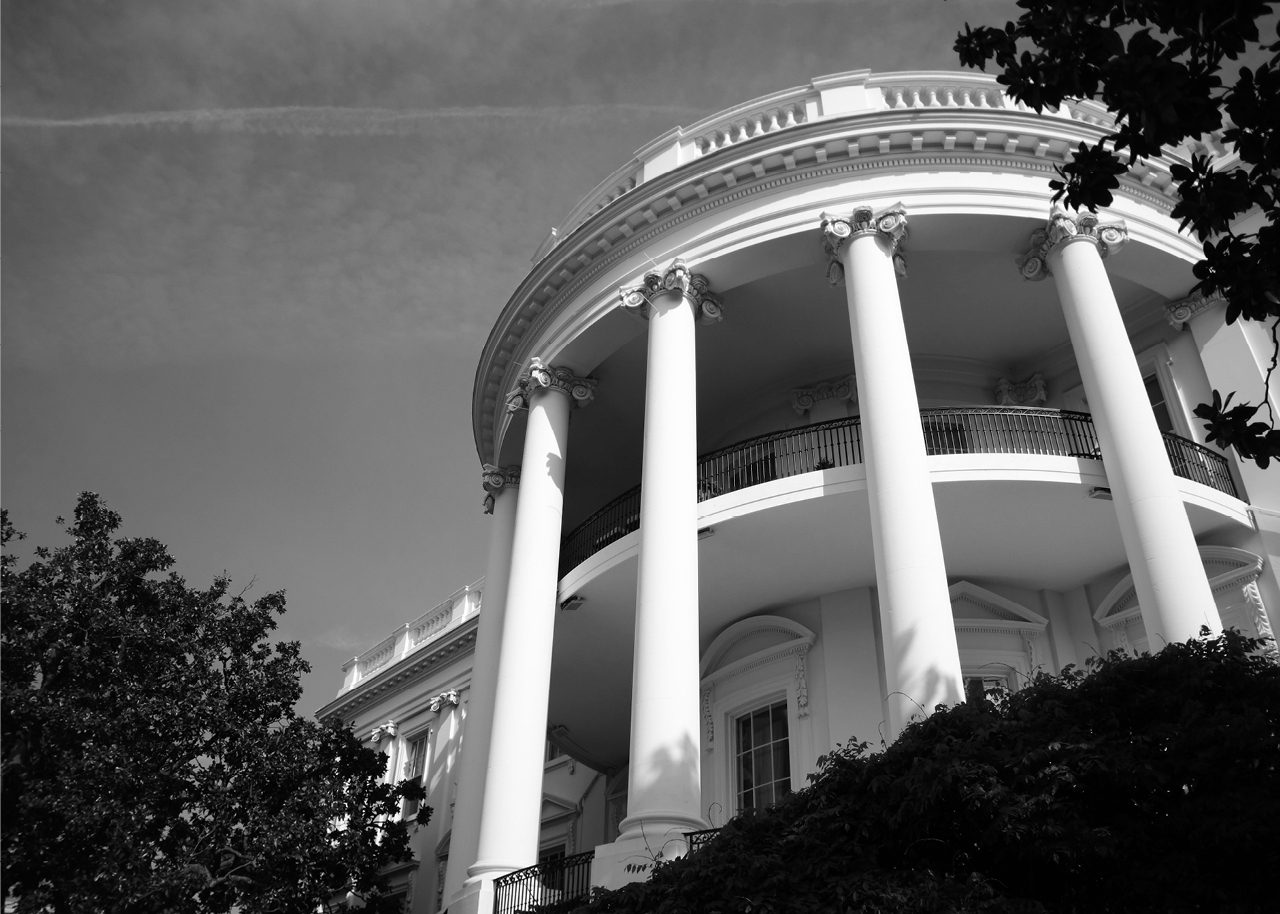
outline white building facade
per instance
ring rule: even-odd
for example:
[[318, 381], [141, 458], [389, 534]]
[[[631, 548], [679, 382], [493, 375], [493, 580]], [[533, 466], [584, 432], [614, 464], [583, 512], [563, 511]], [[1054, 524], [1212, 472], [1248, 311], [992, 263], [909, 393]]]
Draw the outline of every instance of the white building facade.
[[[1047, 182], [1070, 151], [1106, 132], [1108, 114], [1089, 102], [1038, 115], [1013, 102], [985, 75], [856, 71], [750, 102], [658, 138], [590, 194], [548, 239], [494, 326], [477, 367], [472, 418], [493, 524], [482, 611], [449, 631], [469, 645], [429, 675], [406, 673], [436, 642], [404, 649], [386, 668], [355, 672], [326, 714], [395, 730], [386, 743], [417, 765], [408, 738], [423, 725], [436, 734], [423, 772], [457, 785], [431, 803], [440, 811], [416, 876], [433, 867], [433, 898], [414, 896], [412, 911], [493, 911], [495, 880], [539, 862], [588, 851], [590, 884], [612, 886], [643, 876], [656, 857], [686, 852], [689, 836], [804, 785], [820, 754], [849, 739], [890, 741], [909, 720], [976, 687], [1011, 686], [1113, 648], [1143, 651], [1228, 625], [1269, 640], [1280, 595], [1280, 477], [1202, 445], [1191, 410], [1216, 388], [1255, 401], [1262, 395], [1270, 342], [1254, 326], [1223, 324], [1221, 304], [1189, 296], [1200, 245], [1176, 230], [1169, 166], [1191, 151], [1173, 151], [1123, 177], [1112, 208], [1095, 216], [1051, 211]], [[572, 889], [553, 864], [540, 877], [544, 901]], [[1230, 163], [1230, 152], [1208, 144], [1196, 149]], [[548, 737], [567, 761], [548, 763]]]

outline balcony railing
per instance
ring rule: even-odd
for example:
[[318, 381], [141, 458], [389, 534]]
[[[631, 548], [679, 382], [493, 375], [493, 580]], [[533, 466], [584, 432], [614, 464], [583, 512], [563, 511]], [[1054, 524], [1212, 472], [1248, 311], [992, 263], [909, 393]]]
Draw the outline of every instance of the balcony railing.
[[689, 832], [685, 833], [687, 845], [687, 854], [692, 855], [712, 841], [720, 832], [720, 828], [714, 828], [693, 832]]
[[[930, 456], [966, 454], [1021, 454], [1102, 459], [1092, 417], [1087, 413], [1032, 407], [965, 407], [922, 410], [921, 419], [927, 452]], [[757, 436], [698, 458], [698, 497], [701, 501], [777, 479], [817, 470], [862, 464], [863, 460], [860, 418], [852, 417]], [[564, 537], [561, 552], [561, 576], [605, 547], [640, 528], [640, 489], [638, 485], [610, 502]], [[1226, 459], [1203, 446], [1171, 434], [1164, 435], [1165, 445], [1174, 474], [1235, 497], [1237, 493]]]
[[556, 914], [569, 911], [587, 899], [590, 891], [590, 871], [594, 850], [575, 855], [548, 861], [507, 874], [494, 881], [494, 914]]

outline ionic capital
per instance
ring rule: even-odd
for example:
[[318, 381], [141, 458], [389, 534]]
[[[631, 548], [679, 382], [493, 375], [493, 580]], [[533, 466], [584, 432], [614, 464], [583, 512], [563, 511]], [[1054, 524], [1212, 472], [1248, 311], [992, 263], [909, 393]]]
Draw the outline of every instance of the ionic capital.
[[712, 293], [707, 278], [700, 274], [691, 272], [682, 259], [676, 257], [664, 272], [652, 271], [645, 275], [643, 285], [630, 288], [622, 287], [619, 291], [621, 307], [648, 319], [655, 299], [666, 294], [680, 295], [692, 303], [697, 320], [703, 324], [717, 323], [723, 319], [722, 306], [719, 298]]
[[899, 203], [875, 215], [870, 207], [862, 206], [856, 207], [848, 218], [827, 212], [821, 215], [824, 248], [829, 257], [828, 280], [832, 285], [840, 285], [844, 279], [844, 269], [839, 259], [843, 247], [850, 238], [862, 235], [875, 235], [882, 239], [891, 256], [895, 270], [899, 275], [906, 276], [906, 263], [898, 247], [908, 234], [908, 225], [905, 206]]
[[1185, 298], [1166, 305], [1166, 316], [1170, 324], [1176, 329], [1180, 330], [1197, 315], [1225, 301], [1221, 294], [1217, 293], [1207, 296], [1200, 292], [1196, 292]]
[[370, 734], [369, 741], [376, 746], [381, 744], [384, 739], [391, 738], [395, 736], [397, 732], [397, 723], [389, 718], [386, 722], [373, 728]]
[[486, 494], [484, 501], [484, 514], [493, 514], [496, 494], [504, 489], [518, 487], [520, 477], [520, 466], [516, 465], [501, 467], [485, 464], [482, 468], [482, 486]]
[[547, 365], [540, 358], [534, 357], [517, 382], [517, 386], [507, 396], [507, 411], [514, 412], [528, 407], [533, 393], [542, 390], [556, 391], [569, 397], [575, 405], [584, 406], [592, 400], [598, 383], [596, 379], [576, 376], [570, 369], [558, 366]]
[[1016, 382], [1006, 377], [999, 380], [995, 389], [995, 404], [1003, 406], [1042, 406], [1047, 400], [1047, 381], [1041, 373], [1037, 372], [1022, 380]]
[[1102, 258], [1117, 250], [1128, 240], [1127, 228], [1122, 220], [1102, 223], [1096, 214], [1085, 212], [1073, 216], [1060, 208], [1054, 207], [1044, 228], [1038, 229], [1031, 235], [1031, 245], [1027, 252], [1018, 259], [1018, 267], [1024, 279], [1038, 281], [1052, 275], [1047, 262], [1048, 255], [1065, 244], [1078, 240], [1091, 241], [1095, 246]]
[[805, 387], [792, 389], [792, 407], [795, 412], [802, 416], [809, 411], [820, 401], [828, 399], [845, 400], [856, 403], [857, 397], [855, 376], [851, 374]]
[[459, 705], [460, 701], [459, 693], [455, 690], [449, 690], [441, 693], [434, 697], [430, 703], [430, 710], [434, 713], [440, 713], [443, 708], [448, 707], [455, 707]]

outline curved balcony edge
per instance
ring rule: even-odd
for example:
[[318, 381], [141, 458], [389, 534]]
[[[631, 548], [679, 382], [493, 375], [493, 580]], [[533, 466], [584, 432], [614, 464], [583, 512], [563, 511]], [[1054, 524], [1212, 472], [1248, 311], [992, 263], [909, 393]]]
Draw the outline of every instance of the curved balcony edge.
[[[921, 419], [928, 456], [990, 454], [1029, 455], [1101, 460], [1101, 453], [1091, 416], [1086, 413], [1038, 407], [952, 407], [921, 410]], [[698, 502], [775, 480], [820, 470], [861, 465], [863, 460], [860, 417], [851, 417], [760, 435], [698, 457]], [[562, 538], [560, 577], [611, 544], [640, 528], [640, 486], [635, 486], [605, 505]], [[1235, 498], [1239, 497], [1227, 460], [1220, 454], [1177, 435], [1164, 434], [1165, 446], [1174, 475]]]

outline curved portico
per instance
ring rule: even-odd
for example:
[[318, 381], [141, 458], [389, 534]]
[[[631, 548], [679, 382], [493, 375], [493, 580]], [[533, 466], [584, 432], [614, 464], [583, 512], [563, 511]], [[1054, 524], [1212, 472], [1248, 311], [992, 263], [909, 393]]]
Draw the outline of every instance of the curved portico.
[[[583, 202], [504, 309], [480, 359], [472, 408], [477, 445], [485, 465], [522, 467], [511, 535], [495, 536], [491, 568], [511, 552], [500, 647], [476, 682], [495, 681], [488, 765], [471, 861], [469, 891], [455, 892], [456, 910], [482, 904], [485, 881], [536, 860], [537, 813], [532, 801], [547, 724], [601, 770], [627, 770], [627, 813], [599, 881], [619, 881], [638, 841], [673, 840], [707, 822], [707, 779], [733, 777], [731, 764], [707, 757], [709, 734], [745, 707], [730, 689], [714, 700], [699, 666], [716, 635], [752, 616], [787, 611], [812, 655], [783, 687], [739, 680], [740, 697], [804, 719], [809, 742], [847, 740], [834, 711], [808, 719], [808, 676], [824, 677], [825, 702], [856, 686], [871, 725], [890, 738], [912, 714], [961, 699], [983, 625], [957, 615], [956, 596], [1003, 588], [990, 630], [1026, 643], [1026, 667], [1079, 660], [1095, 593], [1131, 572], [1149, 638], [1177, 640], [1216, 620], [1197, 538], [1234, 535], [1249, 523], [1225, 460], [1190, 443], [1186, 404], [1205, 396], [1208, 379], [1182, 366], [1196, 353], [1163, 322], [1163, 304], [1186, 293], [1197, 251], [1168, 218], [1170, 180], [1162, 162], [1124, 180], [1112, 217], [1123, 220], [1130, 243], [1104, 266], [1097, 239], [1057, 239], [1037, 253], [1054, 282], [1034, 284], [1015, 261], [1050, 213], [1045, 180], [1075, 145], [1098, 136], [1106, 114], [1086, 104], [1039, 117], [1009, 102], [988, 78], [924, 73], [877, 79], [858, 72], [751, 103], [659, 140]], [[639, 487], [634, 504], [608, 517], [586, 547], [560, 541], [628, 489]], [[1166, 428], [1157, 428], [1149, 395], [1180, 359]], [[569, 415], [575, 380], [590, 376], [592, 408]], [[513, 388], [530, 413], [524, 426], [504, 407]], [[722, 306], [729, 319], [707, 331], [695, 324]], [[822, 451], [845, 441], [855, 460]], [[725, 454], [712, 474], [698, 456]], [[563, 381], [537, 387], [539, 370]]]

